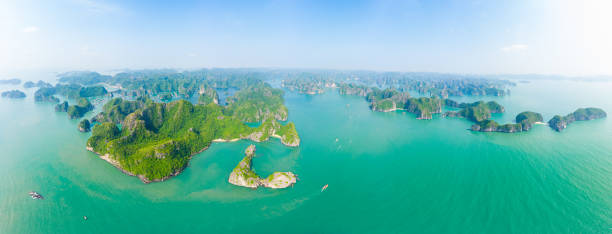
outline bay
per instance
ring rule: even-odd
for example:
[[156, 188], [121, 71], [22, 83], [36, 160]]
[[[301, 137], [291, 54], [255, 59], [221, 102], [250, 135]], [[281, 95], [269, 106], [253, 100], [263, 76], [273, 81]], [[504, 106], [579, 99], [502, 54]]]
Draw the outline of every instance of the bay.
[[[321, 95], [308, 95], [286, 92], [285, 101], [289, 111], [289, 120], [295, 123], [302, 140], [299, 148], [285, 147], [276, 139], [260, 143], [246, 141], [215, 143], [207, 150], [193, 157], [188, 168], [178, 176], [162, 183], [144, 184], [134, 177], [127, 176], [84, 148], [89, 134], [77, 132], [77, 120], [70, 120], [65, 113], [55, 113], [53, 104], [33, 102], [34, 89], [26, 90], [18, 86], [2, 85], [0, 90], [21, 89], [29, 96], [23, 100], [0, 98], [0, 233], [257, 233], [510, 233], [606, 233], [612, 228], [612, 122], [609, 118], [573, 123], [560, 134], [544, 125], [536, 125], [531, 131], [513, 134], [472, 132], [467, 130], [471, 125], [467, 120], [434, 116], [434, 120], [417, 120], [413, 114], [398, 111], [389, 113], [371, 112], [364, 98], [339, 95], [333, 90]], [[612, 82], [534, 81], [529, 83], [518, 83], [510, 96], [456, 98], [461, 101], [494, 100], [505, 106], [506, 113], [493, 115], [493, 119], [502, 123], [512, 122], [517, 113], [528, 110], [542, 113], [546, 121], [556, 114], [565, 115], [580, 107], [599, 107], [612, 113]], [[230, 185], [227, 181], [230, 172], [243, 156], [243, 151], [250, 143], [258, 146], [253, 168], [263, 177], [275, 171], [293, 171], [300, 179], [294, 187], [278, 190], [262, 188], [255, 190]], [[45, 200], [32, 200], [27, 193], [32, 190], [40, 192]], [[328, 190], [321, 192], [321, 186], [329, 184]]]

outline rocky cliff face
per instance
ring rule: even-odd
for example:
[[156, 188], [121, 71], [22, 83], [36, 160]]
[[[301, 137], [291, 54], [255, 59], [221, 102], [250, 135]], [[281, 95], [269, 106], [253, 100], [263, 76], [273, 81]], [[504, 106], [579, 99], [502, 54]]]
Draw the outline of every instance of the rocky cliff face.
[[291, 172], [275, 172], [269, 176], [265, 179], [260, 179], [261, 184], [266, 187], [271, 188], [285, 188], [290, 186], [296, 183], [296, 181], [297, 177]]
[[252, 188], [256, 188], [261, 185], [260, 180], [258, 175], [254, 173], [251, 169], [252, 159], [255, 154], [255, 145], [250, 145], [245, 151], [245, 156], [239, 163], [232, 172], [229, 177], [228, 182], [235, 185], [240, 186]]
[[294, 147], [298, 147], [300, 144], [300, 138], [298, 137], [291, 137], [287, 135], [283, 135], [282, 137], [281, 135], [281, 143], [287, 146]]
[[566, 128], [568, 123], [567, 122], [564, 117], [560, 116], [561, 115], [557, 115], [552, 118], [552, 119], [548, 121], [549, 126], [553, 129], [557, 131], [561, 131]]

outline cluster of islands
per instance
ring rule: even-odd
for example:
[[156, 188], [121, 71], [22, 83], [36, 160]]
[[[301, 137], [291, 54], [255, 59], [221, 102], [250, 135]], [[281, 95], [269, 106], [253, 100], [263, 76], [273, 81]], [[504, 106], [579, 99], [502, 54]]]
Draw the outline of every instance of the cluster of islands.
[[[291, 147], [299, 147], [300, 139], [294, 123], [287, 121], [288, 109], [284, 106], [283, 91], [272, 87], [261, 80], [248, 78], [246, 74], [241, 76], [217, 78], [211, 77], [207, 79], [200, 73], [195, 73], [188, 76], [175, 72], [169, 73], [162, 71], [142, 71], [144, 72], [121, 73], [112, 77], [89, 72], [73, 72], [60, 75], [59, 84], [53, 85], [40, 81], [28, 87], [39, 87], [34, 96], [34, 101], [57, 103], [54, 108], [58, 112], [65, 112], [70, 119], [82, 119], [76, 127], [83, 132], [92, 132], [85, 147], [130, 176], [136, 176], [145, 183], [165, 180], [180, 173], [186, 168], [191, 157], [205, 150], [214, 142], [222, 142], [246, 139], [256, 142], [266, 141], [272, 138], [279, 138], [282, 144]], [[90, 99], [100, 97], [108, 99], [103, 105], [100, 112], [89, 119], [82, 118], [95, 108]], [[230, 88], [239, 90], [228, 98], [226, 106], [219, 105], [217, 90], [224, 90]], [[58, 97], [66, 99], [62, 103]], [[195, 103], [187, 100], [196, 99]]]
[[[205, 150], [214, 142], [226, 142], [244, 139], [259, 143], [276, 137], [287, 147], [300, 147], [300, 138], [294, 123], [287, 121], [289, 113], [284, 103], [284, 91], [269, 84], [278, 81], [283, 89], [306, 94], [320, 94], [332, 89], [343, 95], [362, 96], [372, 111], [388, 112], [400, 110], [412, 113], [419, 119], [432, 119], [435, 113], [447, 118], [463, 118], [472, 122], [471, 131], [511, 133], [529, 131], [534, 124], [545, 124], [541, 113], [526, 111], [517, 114], [514, 123], [499, 123], [490, 119], [492, 113], [504, 113], [506, 108], [494, 101], [457, 102], [449, 98], [459, 96], [500, 96], [509, 95], [513, 82], [504, 80], [425, 73], [399, 73], [304, 71], [229, 69], [204, 69], [191, 71], [159, 70], [127, 71], [110, 76], [92, 72], [69, 72], [58, 75], [58, 83], [54, 85], [43, 81], [23, 83], [23, 89], [37, 88], [34, 94], [34, 101], [55, 103], [55, 111], [66, 113], [68, 118], [80, 120], [76, 128], [82, 132], [92, 132], [86, 144], [86, 149], [93, 152], [126, 174], [137, 177], [145, 183], [163, 181], [182, 172], [188, 165], [191, 157]], [[229, 175], [229, 183], [245, 187], [285, 188], [296, 183], [297, 177], [293, 172], [276, 172], [263, 179], [251, 169], [256, 146], [252, 145], [245, 150], [245, 156]], [[602, 109], [589, 107], [578, 109], [564, 116], [558, 115], [548, 121], [548, 126], [560, 132], [573, 122], [603, 118], [607, 115]], [[25, 94], [17, 89], [1, 93], [3, 98], [25, 98]], [[0, 80], [0, 84], [15, 85], [22, 84], [20, 79]], [[102, 108], [98, 113], [87, 114], [94, 110], [96, 105]], [[409, 93], [416, 93], [419, 97], [412, 97]], [[443, 112], [443, 107], [450, 111]]]
[[[420, 80], [409, 77], [396, 77], [396, 79], [374, 79], [376, 83], [386, 88], [382, 89], [376, 86], [371, 86], [361, 83], [349, 83], [332, 79], [295, 79], [283, 80], [283, 87], [303, 93], [310, 94], [320, 94], [331, 88], [337, 88], [340, 95], [348, 95], [363, 96], [368, 103], [372, 111], [387, 112], [402, 110], [416, 115], [417, 119], [432, 119], [433, 114], [440, 114], [444, 117], [451, 117], [464, 118], [474, 123], [469, 130], [484, 132], [496, 132], [511, 133], [529, 131], [534, 124], [544, 124], [542, 114], [531, 111], [525, 111], [518, 114], [515, 118], [515, 123], [508, 123], [502, 124], [490, 119], [492, 113], [504, 113], [506, 108], [494, 101], [478, 101], [471, 103], [459, 103], [447, 97], [452, 96], [502, 96], [510, 94], [510, 90], [504, 90], [509, 86], [514, 86], [511, 82], [500, 80], [465, 79], [461, 80]], [[548, 126], [557, 131], [561, 131], [574, 121], [583, 121], [597, 119], [606, 117], [606, 112], [599, 108], [589, 107], [580, 108], [565, 116], [557, 115], [548, 121]], [[409, 90], [421, 94], [429, 95], [429, 97], [411, 97]], [[443, 112], [443, 106], [449, 108], [458, 110]]]

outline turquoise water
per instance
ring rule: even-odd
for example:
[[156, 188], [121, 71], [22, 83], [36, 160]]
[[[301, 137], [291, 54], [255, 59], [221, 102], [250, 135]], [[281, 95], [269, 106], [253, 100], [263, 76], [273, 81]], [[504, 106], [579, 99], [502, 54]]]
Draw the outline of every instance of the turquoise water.
[[[252, 142], [215, 143], [209, 149], [193, 158], [188, 168], [180, 175], [166, 182], [144, 185], [136, 178], [125, 175], [84, 148], [88, 135], [76, 131], [77, 120], [69, 120], [65, 113], [54, 113], [53, 104], [33, 103], [33, 90], [28, 90], [26, 100], [0, 99], [0, 233], [221, 233], [232, 232], [257, 233], [527, 233], [610, 233], [612, 229], [612, 122], [610, 118], [586, 122], [576, 122], [560, 134], [543, 125], [535, 126], [530, 132], [514, 134], [470, 132], [466, 130], [472, 124], [461, 119], [416, 120], [412, 114], [400, 112], [388, 113], [371, 112], [362, 98], [338, 95], [334, 92], [313, 96], [289, 93], [285, 97], [291, 120], [295, 122], [302, 139], [300, 148], [285, 148], [277, 139], [257, 144], [257, 156], [253, 165], [258, 174], [265, 176], [274, 171], [294, 171], [301, 179], [294, 187], [282, 190], [261, 189], [255, 190], [233, 186], [227, 183], [228, 174], [243, 156], [243, 151]], [[498, 121], [509, 122], [522, 110], [540, 111], [546, 120], [557, 114], [566, 114], [579, 107], [598, 106], [612, 114], [612, 83], [596, 82], [540, 81], [516, 86], [508, 97], [482, 99], [498, 101], [506, 107], [507, 113], [493, 116]], [[32, 190], [40, 192], [46, 200], [32, 200], [27, 193]], [[320, 188], [329, 183], [329, 188], [321, 194]], [[0, 90], [14, 89], [5, 84]]]

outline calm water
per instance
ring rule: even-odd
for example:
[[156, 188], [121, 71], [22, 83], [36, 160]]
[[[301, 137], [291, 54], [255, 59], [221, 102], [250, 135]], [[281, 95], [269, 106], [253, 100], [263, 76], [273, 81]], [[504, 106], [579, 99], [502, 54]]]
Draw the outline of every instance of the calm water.
[[[363, 98], [340, 96], [333, 92], [315, 96], [286, 93], [286, 103], [302, 139], [300, 148], [285, 148], [277, 139], [258, 144], [254, 168], [263, 177], [274, 171], [294, 171], [301, 180], [292, 188], [281, 190], [260, 189], [254, 190], [233, 186], [227, 183], [228, 174], [243, 156], [243, 151], [252, 142], [217, 143], [194, 158], [187, 169], [179, 176], [163, 183], [142, 184], [137, 178], [126, 176], [84, 148], [88, 135], [76, 131], [77, 120], [69, 120], [65, 113], [55, 113], [52, 104], [33, 103], [33, 90], [28, 90], [26, 100], [0, 99], [0, 233], [219, 233], [232, 232], [255, 233], [405, 233], [612, 233], [612, 119], [575, 123], [560, 134], [541, 124], [526, 133], [512, 134], [471, 132], [466, 130], [471, 124], [465, 120], [436, 118], [430, 121], [416, 120], [412, 114], [371, 112]], [[498, 101], [506, 107], [507, 113], [493, 116], [498, 121], [509, 122], [522, 110], [540, 111], [548, 121], [554, 114], [566, 114], [581, 106], [599, 106], [612, 115], [612, 83], [556, 82], [542, 81], [517, 85], [509, 97], [483, 99]], [[45, 200], [32, 200], [27, 193], [33, 189], [45, 195]], [[329, 188], [321, 194], [320, 188], [329, 183]], [[5, 85], [0, 90], [14, 89]]]

